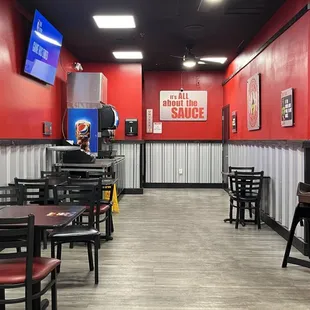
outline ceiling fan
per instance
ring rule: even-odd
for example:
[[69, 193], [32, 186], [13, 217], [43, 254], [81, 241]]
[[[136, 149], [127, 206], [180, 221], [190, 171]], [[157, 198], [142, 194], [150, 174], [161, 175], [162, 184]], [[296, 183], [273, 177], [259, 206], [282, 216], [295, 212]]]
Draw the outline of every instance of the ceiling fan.
[[228, 58], [224, 57], [198, 57], [192, 52], [193, 46], [194, 45], [187, 45], [186, 48], [185, 55], [181, 56], [170, 55], [171, 57], [178, 58], [183, 60], [183, 66], [188, 68], [192, 68], [196, 66], [197, 64], [201, 65], [205, 65], [209, 63], [217, 63], [224, 64]]

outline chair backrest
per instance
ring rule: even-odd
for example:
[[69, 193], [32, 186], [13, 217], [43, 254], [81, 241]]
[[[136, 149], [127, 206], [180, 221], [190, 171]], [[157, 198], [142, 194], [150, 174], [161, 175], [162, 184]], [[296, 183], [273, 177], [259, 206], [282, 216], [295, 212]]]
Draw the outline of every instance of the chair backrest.
[[[33, 259], [34, 235], [34, 215], [29, 215], [28, 217], [20, 218], [0, 218], [0, 248], [9, 250], [0, 252], [0, 260], [5, 259], [26, 258], [26, 286], [28, 291], [29, 289], [31, 294]], [[16, 252], [16, 248], [22, 249], [18, 252]]]
[[21, 204], [33, 203], [44, 204], [48, 204], [48, 180], [47, 178], [35, 179], [23, 179], [15, 178], [15, 186], [18, 188], [22, 186], [22, 196], [21, 200], [22, 200]]
[[[254, 172], [255, 168], [253, 167], [245, 167], [229, 166], [229, 173], [231, 174], [237, 172]], [[235, 178], [233, 176], [229, 176], [229, 189], [234, 192], [236, 191], [236, 189]]]
[[113, 184], [108, 185], [102, 184], [103, 182], [102, 178], [84, 178], [78, 179], [72, 178], [68, 178], [68, 184], [71, 185], [76, 185], [91, 184], [98, 185], [98, 187], [102, 189], [98, 194], [98, 200], [96, 200], [96, 203], [100, 205], [102, 203], [108, 204], [112, 205], [114, 186]]
[[41, 171], [41, 178], [58, 177], [56, 178], [61, 177], [69, 178], [67, 177], [69, 177], [69, 173], [66, 171]]
[[98, 194], [101, 190], [101, 186], [96, 185], [92, 184], [68, 185], [61, 185], [63, 184], [54, 186], [53, 193], [54, 197], [54, 201], [56, 205], [74, 205], [89, 206], [90, 208], [88, 226], [93, 227], [94, 225], [94, 209], [98, 201]]
[[21, 194], [22, 188], [23, 187], [9, 186], [1, 186], [0, 189], [0, 205], [18, 205], [22, 204], [21, 197], [22, 199], [22, 192]]
[[261, 172], [235, 172], [235, 176], [234, 174], [236, 185], [236, 194], [237, 198], [243, 197], [242, 198], [251, 196], [251, 198], [255, 196], [257, 200], [261, 200], [261, 196], [263, 181], [264, 171], [259, 171]]
[[101, 198], [102, 194], [102, 178], [80, 178], [80, 179], [68, 177], [68, 185], [76, 186], [80, 186], [87, 185], [85, 186], [91, 185], [96, 186], [96, 187], [98, 190], [96, 197], [96, 202], [99, 202]]

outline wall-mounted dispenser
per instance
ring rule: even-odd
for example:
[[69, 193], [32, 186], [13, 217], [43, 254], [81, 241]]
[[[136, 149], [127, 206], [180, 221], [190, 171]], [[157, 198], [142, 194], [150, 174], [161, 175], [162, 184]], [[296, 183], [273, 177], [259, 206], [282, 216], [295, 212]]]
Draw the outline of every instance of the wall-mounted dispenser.
[[138, 120], [136, 119], [126, 119], [125, 122], [125, 135], [128, 136], [137, 136], [138, 134]]

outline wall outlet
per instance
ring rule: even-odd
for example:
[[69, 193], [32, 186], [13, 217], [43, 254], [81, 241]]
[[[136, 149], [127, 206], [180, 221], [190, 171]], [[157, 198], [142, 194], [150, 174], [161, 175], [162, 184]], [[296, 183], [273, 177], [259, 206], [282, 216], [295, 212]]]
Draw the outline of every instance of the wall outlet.
[[179, 175], [182, 175], [183, 173], [183, 169], [181, 167], [179, 170]]

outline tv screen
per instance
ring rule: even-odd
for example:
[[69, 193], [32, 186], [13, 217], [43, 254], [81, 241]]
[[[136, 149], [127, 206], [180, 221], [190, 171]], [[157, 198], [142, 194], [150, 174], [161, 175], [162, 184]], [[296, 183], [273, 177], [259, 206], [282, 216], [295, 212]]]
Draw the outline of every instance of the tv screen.
[[24, 72], [40, 80], [52, 85], [54, 84], [57, 68], [63, 37], [59, 31], [52, 25], [49, 22], [37, 9], [35, 12], [28, 48], [24, 70]]

